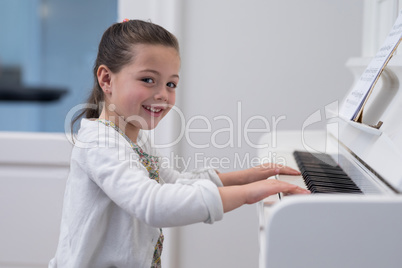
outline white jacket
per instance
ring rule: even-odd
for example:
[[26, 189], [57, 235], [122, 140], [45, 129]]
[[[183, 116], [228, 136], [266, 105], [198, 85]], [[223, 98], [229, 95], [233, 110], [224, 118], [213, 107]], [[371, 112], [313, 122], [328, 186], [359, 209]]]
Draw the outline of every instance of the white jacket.
[[[95, 121], [83, 119], [72, 154], [70, 171], [65, 193], [59, 242], [55, 258], [50, 261], [49, 267], [83, 268], [88, 267], [102, 268], [111, 267], [150, 267], [154, 249], [160, 233], [159, 228], [185, 225], [200, 222], [212, 223], [217, 220], [221, 220], [223, 216], [223, 207], [217, 186], [223, 186], [214, 169], [206, 169], [188, 173], [180, 173], [171, 169], [160, 169], [160, 178], [164, 183], [159, 184], [154, 180], [149, 179], [148, 172], [139, 161], [138, 154], [133, 151], [126, 139], [113, 129]], [[150, 154], [150, 146], [145, 146], [144, 150]]]

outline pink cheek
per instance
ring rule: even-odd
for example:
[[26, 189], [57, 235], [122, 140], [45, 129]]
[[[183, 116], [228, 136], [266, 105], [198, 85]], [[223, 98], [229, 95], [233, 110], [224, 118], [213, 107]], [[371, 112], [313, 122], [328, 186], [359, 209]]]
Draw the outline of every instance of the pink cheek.
[[171, 97], [170, 95], [169, 98], [169, 105], [170, 103], [173, 107], [175, 104], [176, 97], [175, 93], [172, 93]]
[[129, 105], [134, 105], [136, 104], [141, 105], [142, 102], [147, 99], [147, 98], [146, 94], [142, 93], [134, 92], [131, 94], [126, 96], [124, 100], [124, 102], [128, 104]]

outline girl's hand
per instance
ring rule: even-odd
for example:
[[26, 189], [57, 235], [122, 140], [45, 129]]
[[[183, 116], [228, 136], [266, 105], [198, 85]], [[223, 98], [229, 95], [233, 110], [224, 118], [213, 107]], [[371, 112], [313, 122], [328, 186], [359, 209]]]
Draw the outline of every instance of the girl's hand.
[[287, 166], [280, 165], [272, 163], [264, 163], [264, 164], [244, 170], [247, 181], [246, 183], [249, 183], [257, 181], [266, 179], [270, 177], [278, 174], [289, 175], [300, 175], [300, 172], [294, 169]]
[[243, 170], [225, 173], [220, 173], [218, 174], [224, 186], [238, 185], [242, 185], [266, 179], [270, 177], [278, 174], [291, 175], [300, 175], [300, 172], [292, 168], [285, 166], [272, 163], [265, 163], [258, 166]]
[[218, 187], [222, 201], [224, 212], [228, 212], [245, 204], [252, 204], [257, 202], [267, 197], [278, 193], [293, 194], [308, 194], [311, 192], [298, 186], [273, 179], [268, 180], [263, 180], [251, 183], [244, 185], [238, 186]]
[[283, 193], [287, 195], [298, 194], [310, 194], [310, 191], [302, 188], [298, 186], [274, 179], [265, 180], [252, 183], [242, 186], [245, 187], [246, 204], [252, 204], [257, 202], [271, 195], [279, 193]]

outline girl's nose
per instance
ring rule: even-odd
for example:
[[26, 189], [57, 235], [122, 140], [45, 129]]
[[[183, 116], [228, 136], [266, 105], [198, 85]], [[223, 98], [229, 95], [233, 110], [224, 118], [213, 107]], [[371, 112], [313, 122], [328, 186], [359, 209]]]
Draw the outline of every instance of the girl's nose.
[[159, 100], [166, 101], [168, 100], [168, 90], [164, 87], [166, 86], [160, 86], [162, 87], [158, 87], [154, 96], [155, 99], [161, 101]]

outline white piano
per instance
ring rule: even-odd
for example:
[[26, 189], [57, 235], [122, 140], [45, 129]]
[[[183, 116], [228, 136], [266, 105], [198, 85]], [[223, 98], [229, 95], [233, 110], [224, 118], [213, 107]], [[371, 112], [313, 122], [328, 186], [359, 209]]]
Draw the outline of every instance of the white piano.
[[[337, 116], [340, 103], [335, 102], [327, 105], [306, 119], [305, 123], [300, 131], [287, 131], [266, 134], [259, 143], [270, 145], [259, 151], [259, 157], [296, 168], [304, 172], [304, 176], [287, 176], [279, 175], [275, 179], [288, 181], [310, 189], [316, 193], [308, 196], [284, 196], [280, 194], [266, 199], [259, 204], [260, 231], [260, 267], [276, 268], [281, 267], [346, 268], [367, 267], [371, 268], [384, 267], [402, 267], [402, 98], [402, 56], [397, 54], [389, 62], [364, 109], [362, 124], [342, 119]], [[347, 65], [357, 80], [371, 59], [362, 57], [349, 60]], [[327, 128], [320, 131], [308, 130], [312, 124], [319, 121], [326, 121]], [[300, 153], [295, 161], [294, 151], [314, 153], [306, 158], [305, 153]], [[368, 125], [376, 125], [380, 120], [384, 124], [378, 129]], [[320, 153], [328, 154], [332, 160], [327, 159]]]

